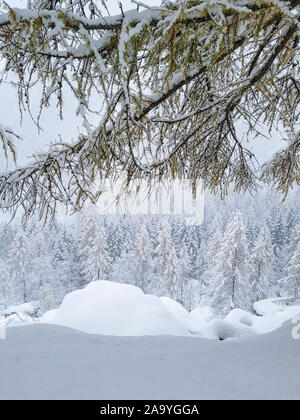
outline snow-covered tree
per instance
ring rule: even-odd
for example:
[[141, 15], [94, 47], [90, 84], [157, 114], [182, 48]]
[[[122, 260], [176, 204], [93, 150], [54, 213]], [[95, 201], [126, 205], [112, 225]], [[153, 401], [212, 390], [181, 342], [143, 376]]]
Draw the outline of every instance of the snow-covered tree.
[[216, 274], [217, 262], [223, 239], [223, 235], [219, 227], [215, 231], [212, 235], [207, 244], [205, 248], [201, 247], [199, 251], [198, 260], [197, 259], [200, 287], [200, 299], [204, 301], [204, 302], [208, 300], [207, 294], [211, 292], [212, 285], [214, 285], [214, 281]]
[[37, 298], [37, 294], [40, 288], [43, 283], [47, 283], [52, 281], [54, 273], [53, 272], [53, 268], [51, 265], [51, 260], [43, 229], [38, 230], [33, 232], [30, 237], [30, 241], [31, 245], [30, 250], [30, 277], [29, 291], [33, 299]]
[[[300, 0], [281, 1], [277, 0], [186, 0], [162, 1], [160, 8], [136, 1], [136, 10], [128, 12], [121, 7], [117, 16], [109, 16], [110, 2], [90, 0], [36, 0], [36, 7], [31, 0], [27, 9], [10, 7], [3, 1], [0, 7], [0, 30], [1, 58], [5, 63], [4, 74], [13, 73], [17, 78], [20, 109], [30, 111], [30, 93], [39, 82], [41, 95], [39, 114], [53, 102], [57, 103], [62, 119], [64, 105], [70, 103], [64, 99], [66, 85], [78, 101], [77, 113], [82, 121], [83, 131], [74, 142], [62, 141], [37, 154], [30, 164], [0, 175], [1, 206], [15, 211], [18, 207], [24, 208], [26, 217], [39, 209], [42, 216], [52, 215], [59, 200], [78, 211], [90, 197], [95, 203], [103, 190], [103, 184], [94, 180], [107, 178], [114, 181], [124, 170], [129, 174], [124, 187], [128, 191], [140, 175], [149, 182], [183, 176], [193, 181], [203, 178], [207, 187], [214, 191], [218, 185], [224, 191], [228, 191], [228, 184], [232, 183], [239, 189], [250, 189], [256, 186], [258, 174], [264, 181], [276, 184], [279, 190], [285, 193], [295, 183], [299, 184], [299, 133], [297, 129], [299, 97], [298, 79], [299, 13]], [[247, 136], [251, 139], [261, 131], [260, 121], [264, 121], [269, 131], [275, 126], [285, 127], [284, 135], [289, 138], [284, 149], [275, 155], [261, 171], [247, 146], [247, 141], [241, 141], [240, 121], [248, 125]], [[0, 140], [4, 154], [15, 156], [15, 137], [11, 130], [0, 125]], [[99, 121], [91, 124], [91, 116], [99, 115]]]
[[104, 225], [99, 221], [95, 212], [91, 212], [86, 218], [81, 228], [82, 229], [81, 236], [81, 254], [82, 270], [84, 278], [86, 284], [92, 281], [103, 280], [109, 279], [108, 278], [111, 266], [111, 260], [107, 250], [107, 243], [106, 241]]
[[115, 222], [115, 221], [109, 225], [107, 237], [108, 250], [110, 257], [113, 263], [117, 258], [121, 256], [122, 249], [123, 239], [121, 223]]
[[180, 286], [180, 277], [179, 264], [174, 247], [171, 247], [167, 259], [165, 268], [163, 273], [162, 282], [162, 286], [163, 294], [170, 297], [174, 299], [178, 298], [178, 294]]
[[274, 273], [275, 275], [271, 285], [273, 290], [275, 289], [277, 280], [282, 277], [283, 272], [282, 271], [284, 264], [284, 252], [286, 245], [288, 236], [287, 231], [285, 216], [285, 208], [283, 205], [279, 205], [276, 202], [271, 208], [269, 213], [268, 224], [270, 232], [274, 255]]
[[189, 279], [191, 270], [191, 263], [190, 258], [187, 247], [185, 243], [184, 242], [179, 252], [178, 265], [179, 289], [178, 298], [183, 305], [185, 302], [186, 292]]
[[243, 220], [241, 213], [237, 212], [228, 226], [224, 235], [220, 250], [217, 255], [216, 262], [215, 278], [213, 280], [211, 287], [211, 304], [216, 310], [227, 314], [232, 308], [240, 308], [248, 310], [252, 309], [253, 296], [250, 284], [249, 273], [249, 261], [250, 259]]
[[43, 315], [46, 312], [56, 307], [58, 303], [58, 301], [54, 287], [49, 283], [43, 283], [40, 288], [39, 291], [38, 302], [39, 300], [39, 315]]
[[30, 255], [28, 239], [26, 234], [24, 230], [20, 228], [15, 237], [11, 245], [8, 262], [10, 271], [12, 278], [12, 283], [15, 290], [14, 294], [19, 297], [22, 302], [27, 302], [28, 294], [28, 272], [27, 272], [30, 259]]
[[7, 265], [5, 262], [1, 261], [0, 264], [0, 302], [4, 307], [4, 309], [6, 309], [10, 295], [12, 291], [11, 284], [11, 280]]
[[[192, 266], [193, 267], [195, 267], [199, 251], [201, 240], [201, 227], [198, 225], [193, 225], [191, 226], [187, 226], [185, 230], [183, 242], [185, 243], [189, 253]], [[196, 277], [195, 273], [193, 273], [193, 276]]]
[[136, 285], [146, 292], [151, 290], [151, 284], [153, 265], [152, 256], [153, 250], [153, 246], [148, 232], [146, 223], [143, 223], [139, 232], [137, 236], [135, 247], [135, 256], [136, 278]]
[[300, 241], [296, 247], [286, 267], [285, 268], [286, 276], [282, 279], [282, 283], [285, 291], [287, 295], [293, 297], [297, 299], [300, 297]]
[[127, 253], [125, 249], [119, 258], [115, 262], [112, 267], [111, 275], [110, 276], [110, 280], [121, 283], [136, 285], [136, 281], [135, 258], [135, 253], [132, 251]]
[[161, 225], [161, 228], [158, 237], [158, 244], [155, 250], [156, 259], [155, 260], [155, 270], [158, 275], [162, 276], [165, 270], [171, 249], [173, 248], [173, 243], [171, 233], [171, 229], [170, 225], [167, 220], [164, 220]]
[[285, 267], [284, 268], [284, 276], [281, 280], [281, 283], [284, 294], [293, 297], [297, 299], [300, 297], [300, 223], [295, 227], [289, 248], [289, 257]]
[[253, 297], [255, 301], [265, 299], [269, 296], [270, 278], [272, 267], [272, 263], [273, 253], [271, 241], [269, 232], [265, 227], [260, 234], [254, 246], [251, 258], [251, 280], [250, 280], [253, 293]]
[[8, 257], [8, 253], [10, 248], [16, 232], [15, 231], [14, 227], [10, 224], [4, 223], [2, 223], [0, 227], [0, 257], [3, 261], [7, 261]]
[[300, 243], [300, 223], [299, 223], [295, 225], [294, 224], [291, 234], [290, 239], [288, 243], [285, 257], [286, 261], [286, 265], [292, 257], [298, 244]]

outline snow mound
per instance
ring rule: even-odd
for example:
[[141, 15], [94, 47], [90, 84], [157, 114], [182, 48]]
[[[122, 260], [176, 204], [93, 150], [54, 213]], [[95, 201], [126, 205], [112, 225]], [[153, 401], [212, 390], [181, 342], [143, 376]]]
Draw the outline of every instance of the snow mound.
[[168, 311], [179, 321], [184, 325], [188, 323], [189, 321], [190, 315], [188, 312], [181, 304], [174, 300], [168, 297], [160, 297], [160, 299]]
[[278, 313], [282, 312], [288, 314], [292, 317], [300, 313], [300, 305], [290, 305], [289, 303], [291, 299], [285, 298], [274, 298], [270, 299], [267, 299], [256, 302], [253, 306], [256, 313], [263, 316], [279, 314]]
[[58, 314], [59, 310], [57, 309], [53, 309], [44, 313], [42, 317], [40, 318], [40, 322], [43, 323], [50, 323], [54, 321], [57, 314]]
[[261, 316], [253, 316], [254, 321], [253, 326], [253, 331], [257, 334], [262, 334], [271, 332], [281, 327], [285, 322], [290, 320], [296, 315], [300, 314], [300, 306], [295, 306], [289, 305], [289, 299], [283, 298], [273, 298], [259, 301], [254, 304], [254, 311]]
[[252, 327], [254, 322], [254, 316], [246, 311], [241, 309], [233, 309], [225, 318], [225, 320], [230, 322], [244, 325], [250, 327]]
[[197, 331], [197, 335], [203, 338], [211, 339], [216, 340], [221, 340], [221, 341], [233, 338], [238, 338], [243, 337], [250, 334], [251, 330], [248, 327], [240, 325], [224, 320], [216, 319], [202, 325]]
[[107, 335], [124, 336], [161, 335], [172, 335], [185, 336], [190, 335], [186, 328], [167, 310], [165, 306], [159, 298], [151, 295], [144, 294], [140, 289], [135, 286], [107, 281], [96, 281], [87, 285], [84, 289], [75, 291], [68, 294], [64, 299], [53, 321], [54, 323], [90, 333], [94, 333]]
[[258, 315], [264, 316], [269, 315], [273, 315], [284, 310], [282, 306], [280, 306], [280, 302], [286, 300], [282, 298], [274, 298], [272, 299], [265, 299], [254, 303], [253, 307], [255, 311]]
[[198, 320], [191, 316], [191, 315], [181, 304], [174, 300], [168, 297], [160, 297], [160, 299], [166, 308], [170, 313], [173, 316], [188, 330], [191, 332], [196, 332], [199, 328], [199, 320]]

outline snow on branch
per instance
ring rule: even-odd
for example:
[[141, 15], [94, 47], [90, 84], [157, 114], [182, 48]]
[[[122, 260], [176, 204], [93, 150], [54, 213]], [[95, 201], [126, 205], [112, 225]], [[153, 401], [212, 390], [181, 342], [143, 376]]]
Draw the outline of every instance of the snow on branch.
[[[59, 116], [63, 118], [65, 88], [69, 88], [78, 102], [77, 112], [83, 122], [83, 132], [75, 145], [54, 147], [60, 158], [46, 153], [35, 160], [34, 169], [18, 171], [1, 178], [1, 206], [7, 208], [22, 205], [27, 213], [34, 209], [55, 208], [55, 201], [61, 201], [77, 210], [87, 200], [101, 194], [99, 178], [115, 179], [121, 171], [128, 173], [127, 189], [132, 179], [145, 178], [151, 183], [160, 182], [163, 178], [188, 177], [195, 181], [203, 177], [208, 188], [226, 193], [229, 185], [233, 184], [236, 190], [256, 188], [261, 177], [256, 158], [247, 148], [247, 140], [263, 134], [260, 129], [262, 121], [271, 130], [279, 126], [284, 128], [291, 142], [299, 116], [299, 71], [300, 67], [299, 50], [300, 0], [287, 2], [276, 0], [193, 0], [162, 2], [162, 7], [145, 7], [137, 1], [135, 10], [121, 12], [118, 16], [111, 16], [91, 0], [77, 1], [72, 5], [63, 0], [51, 1], [39, 0], [29, 9], [12, 8], [0, 14], [0, 54], [6, 63], [6, 72], [13, 72], [19, 77], [18, 92], [21, 108], [29, 110], [31, 87], [37, 84], [41, 85], [40, 111], [36, 118], [38, 126], [44, 108], [55, 98], [59, 109]], [[299, 183], [299, 143], [295, 142], [264, 169], [264, 179], [274, 183], [284, 194], [294, 182]], [[246, 138], [241, 138], [238, 127], [241, 123], [248, 128]], [[294, 171], [286, 171], [289, 159]], [[91, 124], [91, 117], [96, 115], [99, 121]]]

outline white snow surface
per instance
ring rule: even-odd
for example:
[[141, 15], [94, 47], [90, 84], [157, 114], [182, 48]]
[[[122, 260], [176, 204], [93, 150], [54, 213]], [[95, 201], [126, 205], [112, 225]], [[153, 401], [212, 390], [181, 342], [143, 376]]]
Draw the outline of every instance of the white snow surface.
[[49, 323], [55, 320], [55, 318], [59, 311], [58, 309], [53, 309], [44, 313], [40, 320], [40, 323]]
[[288, 322], [270, 334], [254, 335], [236, 340], [220, 341], [207, 340], [197, 337], [152, 336], [144, 337], [117, 337], [88, 334], [57, 325], [37, 324], [7, 329], [7, 340], [0, 340], [0, 399], [94, 399], [98, 400], [147, 399], [171, 400], [188, 399], [300, 399], [300, 340], [293, 340], [291, 335], [292, 323]]
[[0, 340], [0, 399], [94, 399], [98, 400], [147, 399], [173, 400], [186, 399], [300, 399], [300, 341], [292, 338], [293, 325], [291, 318], [300, 312], [300, 306], [290, 306], [290, 301], [274, 299], [258, 302], [255, 306], [256, 316], [240, 309], [234, 309], [223, 319], [212, 319], [213, 309], [206, 307], [197, 308], [189, 314], [180, 304], [169, 298], [146, 295], [138, 287], [105, 281], [97, 281], [66, 296], [60, 308], [46, 312], [39, 321], [28, 321], [27, 325], [15, 322], [9, 323], [6, 340]]
[[160, 299], [166, 308], [174, 318], [176, 318], [184, 327], [186, 329], [191, 332], [196, 332], [199, 328], [199, 320], [195, 319], [194, 318], [183, 306], [176, 301], [170, 298], [166, 297], [160, 297]]
[[95, 333], [107, 335], [129, 336], [150, 335], [169, 335], [188, 336], [190, 334], [186, 327], [166, 309], [160, 298], [150, 295], [144, 294], [141, 290], [135, 286], [107, 281], [96, 281], [90, 283], [83, 289], [69, 293], [64, 299], [53, 321], [54, 323], [72, 328], [89, 333]]

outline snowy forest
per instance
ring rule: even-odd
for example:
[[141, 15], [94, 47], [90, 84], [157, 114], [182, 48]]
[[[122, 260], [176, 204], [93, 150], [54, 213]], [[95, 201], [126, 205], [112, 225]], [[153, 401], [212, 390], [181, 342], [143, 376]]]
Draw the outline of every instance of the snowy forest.
[[67, 293], [80, 288], [95, 280], [108, 280], [136, 285], [146, 293], [169, 297], [178, 301], [189, 311], [200, 305], [213, 307], [217, 314], [228, 314], [232, 308], [241, 308], [251, 312], [256, 301], [270, 297], [283, 296], [297, 298], [300, 290], [300, 209], [299, 190], [290, 194], [284, 203], [280, 195], [264, 190], [257, 197], [233, 195], [223, 201], [212, 195], [206, 195], [204, 222], [200, 225], [188, 225], [184, 216], [134, 216], [100, 215], [96, 208], [87, 208], [85, 212], [71, 219], [72, 223], [65, 223], [55, 220], [45, 226], [32, 221], [21, 227], [15, 222], [0, 225], [0, 301], [2, 308], [32, 301], [36, 302], [37, 316], [59, 305]]
[[300, 69], [300, 0], [0, 0], [0, 399], [47, 399], [96, 400], [97, 417], [102, 413], [100, 400], [131, 401], [164, 400], [296, 399], [300, 397]]

